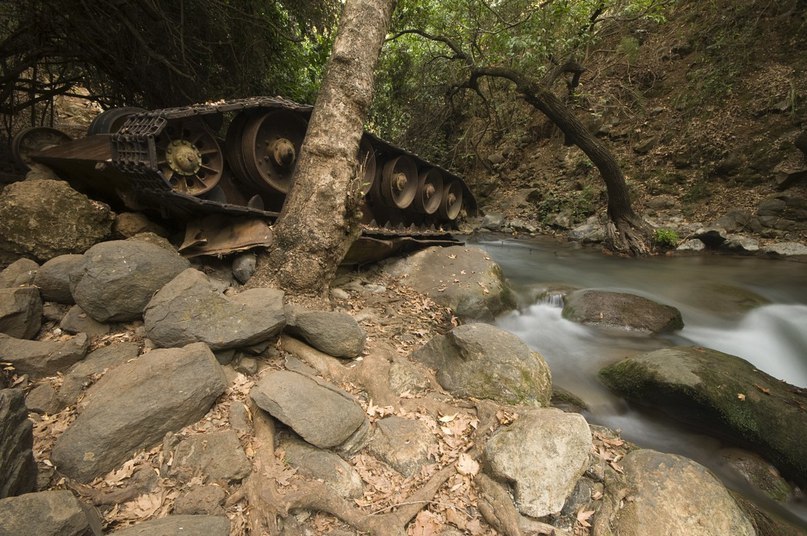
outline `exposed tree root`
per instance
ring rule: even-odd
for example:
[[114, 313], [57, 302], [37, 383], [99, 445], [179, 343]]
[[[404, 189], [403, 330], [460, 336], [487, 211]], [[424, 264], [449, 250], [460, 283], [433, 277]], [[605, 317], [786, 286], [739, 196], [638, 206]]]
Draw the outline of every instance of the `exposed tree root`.
[[649, 232], [646, 225], [637, 217], [634, 219], [622, 218], [618, 218], [616, 222], [609, 220], [606, 225], [606, 245], [613, 251], [624, 255], [635, 256], [645, 256], [650, 253], [649, 242]]

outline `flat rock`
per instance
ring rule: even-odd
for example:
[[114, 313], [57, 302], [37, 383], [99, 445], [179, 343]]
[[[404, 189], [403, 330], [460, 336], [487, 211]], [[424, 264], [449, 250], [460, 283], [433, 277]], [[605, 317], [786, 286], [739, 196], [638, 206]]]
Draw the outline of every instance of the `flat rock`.
[[0, 536], [98, 536], [102, 534], [100, 520], [95, 512], [88, 507], [83, 505], [67, 490], [32, 493], [0, 500]]
[[426, 425], [418, 421], [395, 416], [390, 416], [377, 421], [374, 431], [368, 445], [369, 451], [375, 456], [385, 462], [406, 477], [412, 477], [419, 473], [420, 469], [429, 463], [429, 453], [438, 449], [437, 441]]
[[31, 412], [42, 414], [53, 414], [59, 411], [62, 407], [58, 398], [57, 392], [49, 382], [45, 381], [29, 391], [25, 399], [26, 405]]
[[78, 333], [85, 333], [91, 337], [97, 337], [105, 335], [109, 333], [112, 328], [107, 324], [101, 323], [95, 320], [90, 316], [78, 305], [73, 305], [61, 320], [59, 326], [64, 332], [75, 334]]
[[166, 229], [150, 220], [142, 213], [124, 212], [117, 215], [113, 226], [113, 230], [116, 234], [125, 238], [130, 238], [143, 233], [152, 233], [162, 237], [168, 237], [170, 234]]
[[117, 536], [229, 536], [230, 528], [229, 518], [222, 516], [196, 515], [171, 515], [166, 517], [147, 521], [110, 533]]
[[683, 329], [683, 321], [680, 311], [672, 306], [664, 305], [634, 294], [585, 289], [572, 292], [566, 296], [563, 312], [563, 318], [580, 323], [653, 333], [659, 333]]
[[32, 422], [27, 418], [28, 414], [22, 390], [16, 389], [0, 389], [0, 499], [30, 492], [35, 489], [37, 476], [37, 469], [32, 450], [33, 443]]
[[451, 308], [458, 316], [468, 319], [490, 320], [499, 314], [515, 307], [515, 299], [511, 290], [505, 280], [500, 267], [482, 249], [462, 246], [432, 247], [387, 265], [383, 270], [390, 275], [401, 279], [406, 284], [418, 291], [426, 294], [439, 304]]
[[302, 339], [315, 348], [334, 357], [354, 358], [360, 356], [365, 344], [366, 334], [353, 317], [346, 313], [326, 311], [308, 311], [291, 309], [287, 315], [288, 321], [286, 332]]
[[550, 368], [539, 354], [530, 350], [517, 336], [488, 324], [475, 323], [458, 326], [446, 334], [436, 336], [428, 343], [411, 354], [411, 358], [437, 370], [437, 381], [454, 396], [484, 398], [510, 404], [549, 405], [552, 392]]
[[194, 435], [182, 440], [173, 451], [173, 463], [168, 475], [178, 478], [183, 481], [190, 481], [196, 474], [201, 474], [207, 482], [220, 480], [229, 481], [239, 481], [249, 475], [252, 468], [235, 431], [231, 430], [224, 430]]
[[681, 300], [696, 306], [701, 309], [726, 318], [738, 319], [755, 308], [771, 303], [768, 299], [749, 289], [725, 282], [707, 281], [700, 281], [688, 286], [680, 295]]
[[0, 193], [0, 249], [30, 257], [41, 262], [63, 254], [83, 253], [94, 244], [110, 237], [114, 214], [109, 207], [73, 190], [66, 182], [55, 180], [27, 180], [7, 185]]
[[34, 341], [15, 338], [0, 334], [0, 353], [3, 357], [3, 361], [11, 363], [19, 374], [28, 374], [34, 379], [52, 375], [65, 370], [85, 357], [88, 351], [90, 342], [86, 334], [79, 334], [66, 340], [56, 341]]
[[787, 256], [807, 256], [807, 245], [799, 242], [777, 242], [779, 243], [770, 244], [764, 247], [763, 252], [770, 255]]
[[23, 258], [12, 263], [0, 272], [0, 288], [13, 288], [21, 286], [32, 286], [39, 268], [39, 264], [29, 259]]
[[222, 487], [214, 485], [194, 486], [176, 499], [173, 511], [175, 515], [201, 515], [222, 516], [226, 515], [223, 505], [227, 495], [227, 492]]
[[281, 332], [286, 320], [283, 305], [283, 292], [275, 289], [263, 288], [251, 289], [232, 296], [225, 296], [213, 281], [200, 271], [191, 268], [184, 271], [158, 291], [145, 308], [144, 323], [149, 338], [159, 346], [174, 347], [199, 341], [207, 343], [214, 351], [253, 345], [267, 340]]
[[586, 470], [592, 445], [592, 437], [588, 424], [581, 415], [566, 413], [556, 409], [536, 409], [525, 413], [511, 425], [497, 431], [486, 444], [483, 456], [487, 473], [498, 480], [512, 483], [517, 509], [523, 514], [538, 518], [560, 512], [567, 498], [573, 490], [577, 481]]
[[75, 364], [64, 374], [62, 384], [59, 389], [58, 395], [61, 405], [66, 406], [75, 403], [82, 391], [92, 383], [94, 376], [134, 359], [139, 355], [139, 347], [137, 343], [131, 342], [122, 342], [99, 348], [90, 353], [81, 361]]
[[70, 288], [70, 281], [71, 277], [75, 278], [82, 270], [87, 257], [77, 254], [68, 254], [55, 257], [44, 263], [37, 272], [33, 283], [39, 288], [44, 300], [67, 304], [75, 304]]
[[768, 375], [741, 358], [706, 348], [694, 347], [674, 347], [636, 355], [600, 370], [600, 377], [608, 386], [636, 403], [660, 408], [676, 418], [693, 422], [706, 429], [710, 429], [733, 438], [739, 443], [750, 445], [785, 474], [801, 485], [807, 484], [807, 422], [802, 408], [807, 407], [807, 390], [789, 385]]
[[338, 446], [349, 440], [366, 422], [365, 414], [361, 407], [350, 394], [332, 385], [316, 381], [298, 373], [287, 371], [276, 371], [267, 375], [254, 386], [250, 393], [251, 398], [259, 407], [290, 427], [306, 441], [320, 448], [329, 448]]
[[642, 449], [629, 452], [621, 462], [627, 483], [628, 494], [632, 499], [623, 503], [609, 524], [610, 534], [629, 536], [684, 535], [691, 536], [756, 536], [754, 528], [724, 486], [704, 467], [686, 458], [676, 455]]
[[340, 496], [347, 499], [355, 499], [363, 496], [363, 483], [361, 477], [355, 469], [338, 455], [330, 451], [318, 448], [296, 439], [289, 437], [281, 440], [280, 447], [285, 453], [284, 461], [291, 466], [296, 468], [301, 475], [311, 478], [321, 480], [331, 489]]
[[189, 266], [189, 262], [177, 253], [147, 242], [137, 240], [108, 241], [94, 246], [85, 253], [86, 261], [80, 271], [71, 278], [71, 292], [75, 302], [94, 319], [100, 322], [121, 321], [129, 321], [139, 319], [155, 292], [161, 288]]
[[84, 400], [85, 407], [63, 435], [58, 438], [53, 449], [52, 458], [61, 472], [79, 481], [87, 482], [114, 469], [138, 450], [149, 448], [158, 443], [167, 432], [178, 430], [201, 419], [226, 387], [226, 379], [220, 366], [209, 348], [204, 343], [196, 343], [183, 348], [153, 350], [128, 363], [116, 367], [89, 389]]
[[24, 339], [32, 339], [37, 335], [41, 327], [43, 304], [39, 291], [36, 287], [26, 286], [11, 288], [0, 288], [0, 332], [13, 337]]

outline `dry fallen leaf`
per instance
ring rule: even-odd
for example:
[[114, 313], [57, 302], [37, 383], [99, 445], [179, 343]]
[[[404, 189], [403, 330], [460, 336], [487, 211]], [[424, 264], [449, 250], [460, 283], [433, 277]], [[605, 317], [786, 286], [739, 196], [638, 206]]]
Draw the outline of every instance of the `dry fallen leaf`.
[[479, 463], [466, 453], [462, 453], [459, 457], [456, 466], [458, 472], [463, 475], [472, 476], [476, 475], [479, 471], [480, 467]]
[[742, 393], [739, 393], [738, 392], [737, 397], [740, 401], [744, 401], [746, 399], [746, 395]]
[[577, 513], [576, 519], [578, 523], [582, 526], [587, 528], [592, 527], [588, 521], [595, 512], [594, 510], [586, 511], [582, 509]]

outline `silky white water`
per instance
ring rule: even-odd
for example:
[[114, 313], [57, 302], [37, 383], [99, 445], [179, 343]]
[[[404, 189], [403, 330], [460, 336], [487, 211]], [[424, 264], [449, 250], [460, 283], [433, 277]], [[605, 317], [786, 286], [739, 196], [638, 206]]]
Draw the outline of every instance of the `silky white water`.
[[[631, 355], [677, 345], [694, 345], [708, 347], [743, 358], [769, 374], [796, 386], [807, 387], [807, 264], [759, 258], [714, 256], [627, 259], [603, 256], [598, 250], [577, 248], [551, 241], [534, 242], [489, 240], [478, 243], [499, 263], [522, 303], [519, 310], [500, 316], [496, 325], [515, 334], [544, 356], [552, 371], [553, 384], [583, 399], [588, 408], [584, 414], [591, 422], [622, 430], [624, 437], [644, 447], [688, 456], [713, 469], [729, 485], [754, 497], [754, 491], [744, 486], [716, 453], [721, 448], [733, 446], [659, 414], [633, 406], [607, 390], [596, 377], [601, 368]], [[536, 297], [546, 288], [591, 288], [632, 293], [678, 308], [682, 313], [685, 329], [670, 335], [656, 336], [580, 325], [561, 318], [562, 304], [555, 293], [545, 300]], [[756, 496], [757, 500], [807, 528], [807, 507], [796, 500], [783, 509]], [[744, 301], [747, 294], [760, 300], [751, 306]], [[724, 303], [722, 293], [730, 298]]]

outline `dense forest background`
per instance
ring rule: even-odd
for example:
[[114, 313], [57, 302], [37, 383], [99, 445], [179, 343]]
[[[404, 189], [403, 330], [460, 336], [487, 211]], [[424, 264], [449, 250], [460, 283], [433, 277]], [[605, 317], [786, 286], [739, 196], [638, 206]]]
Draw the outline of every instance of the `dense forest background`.
[[[489, 210], [546, 230], [570, 228], [603, 211], [606, 191], [595, 168], [581, 151], [566, 146], [558, 129], [525, 101], [509, 79], [498, 76], [475, 77], [472, 73], [487, 69], [516, 73], [551, 89], [616, 156], [624, 170], [632, 198], [642, 212], [664, 218], [682, 218], [706, 224], [739, 209], [751, 213], [803, 164], [794, 143], [807, 122], [804, 103], [807, 84], [807, 4], [802, 0], [769, 1], [607, 0], [400, 0], [394, 13], [391, 32], [382, 54], [368, 130], [465, 175]], [[0, 7], [0, 100], [5, 146], [14, 132], [28, 125], [70, 122], [71, 114], [59, 106], [65, 97], [79, 97], [100, 108], [125, 105], [152, 108], [265, 94], [313, 103], [338, 22], [339, 1], [223, 0], [62, 2], [7, 0]], [[800, 238], [804, 230], [755, 230], [763, 236]]]

